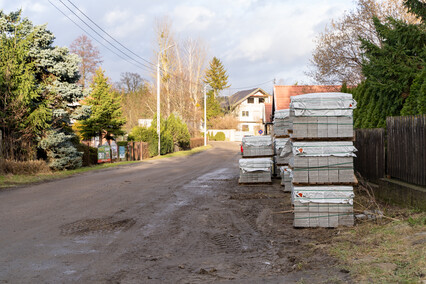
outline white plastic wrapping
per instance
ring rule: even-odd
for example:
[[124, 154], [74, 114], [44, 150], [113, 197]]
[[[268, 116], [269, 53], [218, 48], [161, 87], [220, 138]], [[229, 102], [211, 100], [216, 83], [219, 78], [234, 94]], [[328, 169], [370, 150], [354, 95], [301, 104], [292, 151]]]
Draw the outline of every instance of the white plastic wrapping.
[[290, 110], [288, 109], [284, 109], [280, 110], [276, 110], [274, 114], [274, 119], [285, 119], [290, 117]]
[[313, 93], [311, 94], [307, 94], [296, 96], [292, 96], [290, 106], [293, 111], [295, 116], [353, 116], [353, 111], [356, 107], [356, 101], [353, 99], [351, 94], [343, 93]]
[[335, 142], [293, 142], [292, 151], [295, 156], [326, 156], [349, 157], [356, 157], [355, 152], [358, 150], [353, 146], [353, 142], [337, 141]]
[[281, 157], [285, 157], [292, 153], [292, 149], [291, 142], [289, 138], [276, 138], [275, 141], [275, 146], [276, 154]]
[[292, 173], [292, 169], [288, 166], [281, 166], [280, 169], [280, 175], [283, 180], [291, 181], [292, 175], [293, 175]]
[[272, 137], [267, 135], [263, 136], [251, 136], [243, 137], [242, 140], [243, 147], [245, 146], [264, 147], [271, 146], [272, 144]]
[[240, 159], [239, 162], [239, 166], [242, 172], [246, 172], [271, 171], [273, 163], [271, 158], [255, 158], [253, 159]]
[[328, 203], [349, 204], [353, 205], [353, 200], [354, 196], [353, 187], [349, 186], [294, 186], [292, 190], [292, 196], [294, 201], [298, 201], [301, 203]]

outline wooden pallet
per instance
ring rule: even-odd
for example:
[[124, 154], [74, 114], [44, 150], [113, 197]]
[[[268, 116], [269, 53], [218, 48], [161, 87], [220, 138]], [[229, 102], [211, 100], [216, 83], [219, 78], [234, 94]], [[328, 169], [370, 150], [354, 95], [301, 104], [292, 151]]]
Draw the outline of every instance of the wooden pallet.
[[239, 185], [246, 185], [250, 186], [261, 185], [272, 185], [272, 181], [270, 182], [254, 182], [250, 183], [244, 182], [239, 182]]
[[273, 137], [278, 138], [290, 138], [290, 136], [288, 135], [276, 135]]
[[358, 181], [354, 181], [356, 182], [318, 182], [306, 183], [292, 182], [293, 185], [298, 186], [354, 186], [358, 185]]
[[274, 157], [274, 155], [270, 155], [268, 156], [242, 156], [243, 159], [258, 158], [270, 158]]
[[334, 142], [345, 141], [349, 142], [353, 142], [355, 141], [355, 137], [292, 137], [289, 139], [293, 142], [306, 142], [315, 141]]

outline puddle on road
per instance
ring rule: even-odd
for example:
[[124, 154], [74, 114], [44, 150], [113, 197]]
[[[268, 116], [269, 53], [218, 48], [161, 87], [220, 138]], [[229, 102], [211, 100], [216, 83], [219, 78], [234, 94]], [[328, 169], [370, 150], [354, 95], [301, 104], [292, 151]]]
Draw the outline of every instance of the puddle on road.
[[205, 189], [214, 187], [215, 183], [218, 181], [222, 181], [231, 180], [235, 178], [236, 178], [232, 171], [232, 169], [228, 168], [221, 168], [202, 175], [188, 183], [183, 186], [184, 189], [195, 188], [203, 188]]

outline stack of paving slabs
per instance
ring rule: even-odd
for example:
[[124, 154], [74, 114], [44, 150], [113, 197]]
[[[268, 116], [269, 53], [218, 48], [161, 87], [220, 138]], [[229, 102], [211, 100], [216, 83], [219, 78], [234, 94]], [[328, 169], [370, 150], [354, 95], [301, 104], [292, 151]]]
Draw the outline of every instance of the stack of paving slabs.
[[323, 141], [313, 142], [315, 141], [303, 142], [293, 142], [292, 148], [294, 157], [290, 160], [290, 165], [293, 170], [293, 184], [298, 185], [330, 185], [334, 184], [345, 185], [351, 185], [357, 182], [354, 174], [353, 161], [356, 149], [351, 141]]
[[243, 158], [239, 160], [240, 176], [239, 183], [242, 184], [271, 183], [271, 179], [273, 172], [273, 159], [274, 151], [272, 137], [270, 136], [250, 136], [242, 138]]
[[353, 209], [353, 201], [354, 195], [352, 186], [294, 186], [292, 197], [294, 205], [294, 227], [328, 227], [349, 226], [353, 226], [354, 222]]
[[281, 180], [281, 185], [284, 186], [284, 192], [291, 192], [292, 186], [292, 171], [290, 167], [288, 166], [280, 166], [279, 168]]
[[275, 111], [274, 116], [273, 126], [274, 136], [276, 137], [280, 137], [284, 138], [289, 136], [292, 130], [292, 120], [290, 116], [290, 110], [288, 109], [282, 109], [284, 110], [279, 110]]
[[293, 131], [292, 138], [296, 140], [306, 140], [310, 139], [332, 141], [330, 139], [338, 140], [353, 139], [353, 109], [356, 108], [356, 103], [351, 94], [339, 93], [315, 93], [313, 94], [308, 94], [291, 97], [291, 110], [294, 114], [293, 121]]
[[244, 158], [251, 157], [271, 157], [274, 155], [274, 151], [272, 137], [270, 136], [248, 136], [242, 138], [243, 156]]
[[[291, 188], [288, 182], [286, 183], [284, 182], [283, 177], [283, 173], [281, 172], [281, 168], [285, 166], [287, 170], [288, 168], [289, 162], [293, 156], [292, 150], [292, 146], [291, 142], [289, 138], [275, 138], [274, 141], [275, 148], [274, 165], [274, 172], [278, 174], [281, 178], [282, 179], [281, 184], [281, 185], [285, 186], [287, 184], [287, 187], [284, 188], [284, 191], [291, 191]], [[287, 176], [287, 180], [291, 177]]]
[[323, 93], [319, 94], [309, 94], [292, 97], [290, 106], [293, 120], [292, 147], [293, 156], [289, 162], [292, 179], [292, 202], [294, 206], [294, 227], [326, 227], [353, 226], [354, 222], [353, 209], [353, 200], [354, 196], [353, 187], [357, 182], [354, 174], [353, 161], [356, 150], [353, 144], [353, 109], [357, 106], [351, 94], [337, 93]]
[[271, 183], [271, 178], [272, 172], [273, 162], [271, 157], [267, 158], [254, 158], [240, 159], [239, 162], [240, 174], [239, 183], [242, 184]]

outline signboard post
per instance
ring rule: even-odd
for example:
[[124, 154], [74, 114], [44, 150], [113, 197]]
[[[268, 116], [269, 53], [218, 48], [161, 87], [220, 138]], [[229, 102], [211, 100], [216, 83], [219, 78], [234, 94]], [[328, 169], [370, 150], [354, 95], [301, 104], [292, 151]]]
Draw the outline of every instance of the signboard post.
[[98, 147], [98, 163], [110, 162], [111, 161], [110, 152], [110, 147], [106, 145], [103, 145]]

